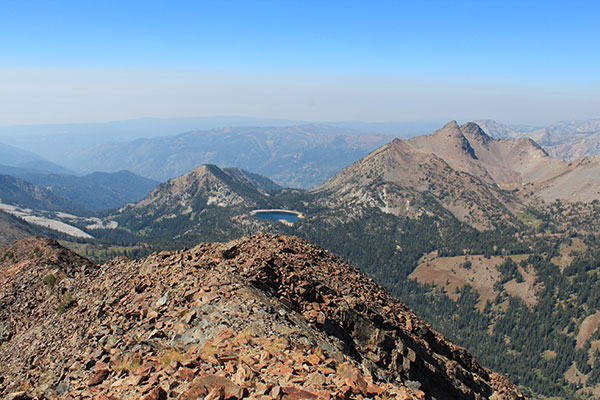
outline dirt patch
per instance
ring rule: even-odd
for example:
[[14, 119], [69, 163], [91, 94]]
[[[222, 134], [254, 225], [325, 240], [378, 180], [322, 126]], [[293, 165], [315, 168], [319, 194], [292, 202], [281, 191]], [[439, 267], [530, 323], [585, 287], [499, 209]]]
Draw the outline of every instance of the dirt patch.
[[550, 360], [556, 357], [557, 355], [558, 354], [554, 351], [550, 350], [547, 350], [543, 352], [543, 358], [547, 360]]
[[582, 373], [577, 369], [576, 364], [574, 361], [571, 366], [564, 375], [565, 378], [568, 382], [579, 385], [583, 385], [587, 384], [588, 376]]
[[580, 326], [576, 339], [576, 349], [582, 348], [587, 341], [594, 333], [598, 329], [598, 325], [600, 321], [600, 311], [596, 312], [596, 313], [589, 316], [584, 319]]
[[596, 340], [591, 342], [591, 345], [588, 354], [588, 364], [592, 366], [593, 366], [596, 359], [595, 354], [597, 350], [600, 350], [600, 340]]
[[[494, 284], [500, 280], [500, 274], [496, 267], [504, 262], [504, 257], [494, 256], [487, 258], [481, 255], [458, 256], [437, 258], [434, 253], [423, 256], [418, 266], [408, 277], [422, 283], [430, 283], [442, 288], [452, 299], [457, 300], [456, 288], [468, 285], [478, 292], [480, 299], [477, 306], [479, 310], [483, 310], [487, 301], [493, 301], [499, 293], [494, 290]], [[533, 306], [537, 301], [535, 294], [535, 272], [531, 268], [529, 273], [518, 267], [524, 278], [524, 282], [518, 283], [513, 280], [506, 284], [505, 289], [510, 295], [522, 298], [526, 304]], [[509, 257], [517, 263], [528, 257], [528, 255], [518, 255]]]
[[536, 275], [532, 267], [526, 270], [519, 266], [518, 269], [524, 279], [523, 282], [518, 282], [514, 279], [504, 284], [504, 288], [509, 295], [521, 298], [525, 303], [525, 304], [531, 308], [537, 304], [537, 298], [536, 294], [537, 290], [536, 279]]
[[[478, 307], [481, 311], [488, 300], [492, 301], [497, 295], [493, 289], [494, 283], [499, 279], [500, 275], [495, 266], [501, 264], [502, 260], [501, 257], [490, 257], [490, 259], [478, 256], [457, 256], [455, 257], [445, 257], [429, 260], [425, 260], [411, 273], [409, 277], [416, 280], [421, 283], [430, 283], [443, 288], [452, 299], [457, 300], [456, 289], [465, 285], [469, 285], [480, 294], [480, 298]], [[467, 261], [471, 261], [471, 267], [466, 269], [464, 265]]]
[[576, 392], [578, 393], [585, 397], [583, 398], [599, 399], [600, 397], [600, 385], [596, 385], [592, 387], [585, 387]]
[[579, 238], [572, 238], [570, 245], [563, 243], [559, 249], [560, 255], [553, 258], [551, 261], [558, 266], [562, 271], [571, 264], [577, 253], [581, 253], [587, 250], [587, 245]]

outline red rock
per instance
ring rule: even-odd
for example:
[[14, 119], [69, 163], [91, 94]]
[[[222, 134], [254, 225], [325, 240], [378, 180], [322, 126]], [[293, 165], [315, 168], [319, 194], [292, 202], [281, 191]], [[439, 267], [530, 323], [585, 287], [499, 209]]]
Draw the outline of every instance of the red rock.
[[327, 367], [320, 367], [319, 370], [322, 374], [327, 375], [334, 374], [336, 371], [334, 369]]
[[279, 366], [278, 370], [280, 374], [285, 375], [292, 374], [294, 371], [294, 369], [290, 367], [285, 365], [280, 365], [282, 366]]
[[138, 386], [144, 381], [148, 379], [148, 375], [131, 375], [124, 380], [123, 383], [124, 386]]
[[29, 397], [25, 391], [22, 391], [18, 392], [14, 392], [9, 394], [5, 399], [8, 400], [29, 400], [32, 398], [30, 397]]
[[152, 373], [153, 368], [151, 365], [147, 364], [143, 364], [135, 370], [135, 373], [138, 375], [142, 375], [149, 374], [151, 371]]
[[326, 320], [325, 314], [322, 312], [318, 312], [317, 317], [317, 323], [322, 325], [325, 324]]
[[309, 363], [313, 365], [317, 365], [321, 363], [321, 359], [316, 355], [314, 354], [312, 354], [308, 356], [307, 355], [306, 359]]
[[165, 390], [161, 387], [160, 386], [153, 388], [150, 392], [141, 398], [141, 400], [166, 400], [167, 398], [167, 394]]
[[271, 385], [269, 385], [262, 382], [257, 382], [255, 388], [255, 394], [260, 395], [265, 395], [274, 387]]
[[[428, 397], [443, 398], [446, 388], [462, 391], [465, 398], [483, 398], [490, 388], [510, 400], [519, 399], [518, 391], [508, 382], [478, 365], [471, 356], [428, 328], [427, 335], [410, 335], [406, 327], [422, 326], [419, 319], [383, 289], [351, 267], [320, 249], [295, 238], [265, 234], [239, 240], [239, 254], [225, 261], [221, 254], [222, 244], [202, 244], [191, 250], [156, 254], [140, 261], [115, 260], [100, 267], [72, 256], [73, 265], [63, 265], [56, 261], [28, 266], [26, 275], [17, 280], [16, 323], [25, 328], [31, 324], [40, 325], [40, 334], [32, 332], [31, 349], [25, 352], [9, 343], [0, 350], [0, 386], [10, 382], [39, 382], [42, 372], [62, 376], [64, 366], [71, 366], [69, 399], [109, 399], [109, 390], [128, 399], [168, 395], [183, 399], [239, 397], [252, 393], [256, 399], [315, 395], [319, 398], [355, 398], [402, 393], [398, 398], [414, 399], [425, 394], [404, 387], [398, 382], [404, 375], [398, 368], [404, 361], [414, 379], [429, 383], [431, 375], [438, 373], [440, 387], [422, 386]], [[329, 323], [347, 330], [361, 356], [380, 360], [373, 368], [392, 379], [384, 385], [368, 384], [354, 361], [338, 366], [348, 355], [344, 350], [336, 349], [321, 324]], [[46, 295], [36, 299], [28, 294], [48, 294], [42, 283], [48, 264], [59, 271], [61, 283], [80, 301], [81, 313], [71, 312], [59, 318], [47, 312]], [[222, 332], [197, 332], [197, 344], [184, 343], [178, 336], [200, 320], [213, 326], [228, 326]], [[429, 354], [438, 362], [435, 368], [414, 369], [419, 354]], [[152, 302], [170, 292], [169, 306], [153, 311]], [[210, 302], [210, 309], [200, 311], [194, 316], [192, 303], [203, 299]], [[465, 366], [464, 382], [450, 374], [457, 365]], [[294, 317], [296, 312], [305, 313], [316, 325]], [[173, 357], [163, 357], [161, 350], [174, 346]], [[97, 372], [79, 377], [77, 372], [95, 367]], [[116, 339], [109, 336], [116, 325], [123, 332]], [[7, 323], [6, 310], [0, 309], [0, 325]], [[83, 274], [80, 270], [84, 265], [99, 272]], [[381, 357], [387, 348], [395, 348], [392, 357]], [[283, 298], [292, 309], [283, 310], [278, 298]], [[354, 332], [344, 324], [360, 321]], [[304, 387], [284, 391], [277, 385]], [[19, 371], [25, 361], [31, 365], [28, 371]], [[320, 350], [326, 349], [329, 359], [323, 361]], [[108, 361], [124, 360], [122, 368]], [[34, 245], [24, 251], [28, 261]], [[247, 284], [256, 281], [264, 283], [255, 287]], [[11, 268], [4, 262], [0, 261], [0, 268]], [[17, 334], [8, 322], [9, 333]], [[229, 307], [230, 303], [247, 307]], [[31, 353], [31, 361], [22, 358]], [[0, 302], [7, 299], [0, 292]], [[88, 389], [87, 382], [97, 385]], [[411, 337], [404, 340], [399, 333]]]
[[211, 390], [210, 390], [208, 394], [204, 397], [204, 400], [224, 400], [225, 398], [224, 388], [215, 388]]
[[348, 364], [345, 364], [342, 376], [346, 378], [345, 383], [351, 387], [355, 393], [360, 393], [363, 395], [367, 395], [367, 383], [364, 379], [361, 371], [354, 367]]
[[367, 389], [367, 395], [373, 396], [374, 395], [380, 395], [385, 393], [387, 391], [386, 390], [377, 386], [373, 384], [368, 384]]
[[317, 388], [323, 387], [325, 383], [325, 378], [321, 373], [317, 372], [313, 372], [307, 376], [305, 382], [305, 386], [309, 386]]
[[351, 387], [347, 385], [343, 385], [339, 390], [338, 388], [337, 396], [335, 397], [346, 400], [349, 399], [352, 393], [352, 389]]
[[[225, 399], [242, 398], [244, 394], [245, 390], [228, 379], [217, 375], [204, 375], [193, 380], [189, 390], [193, 393], [206, 394], [214, 389], [223, 389]], [[193, 399], [193, 397], [181, 397], [187, 399]]]
[[282, 387], [283, 395], [282, 399], [287, 400], [300, 400], [305, 399], [310, 400], [317, 399], [318, 396], [314, 393], [302, 389], [291, 387]]
[[180, 368], [178, 372], [178, 376], [182, 379], [186, 381], [191, 381], [195, 378], [196, 374], [193, 370], [189, 368], [183, 367], [184, 368]]
[[319, 400], [330, 400], [332, 396], [332, 395], [331, 391], [327, 390], [321, 390], [317, 393], [318, 399]]
[[196, 400], [208, 394], [207, 390], [204, 386], [200, 385], [196, 385], [192, 383], [192, 384], [189, 389], [182, 393], [180, 400]]
[[281, 396], [282, 392], [282, 388], [279, 386], [274, 386], [271, 390], [269, 394], [271, 396], [274, 398], [278, 398]]
[[109, 370], [107, 368], [104, 368], [97, 370], [93, 376], [88, 380], [87, 385], [90, 386], [95, 386], [101, 383], [107, 378], [109, 374]]

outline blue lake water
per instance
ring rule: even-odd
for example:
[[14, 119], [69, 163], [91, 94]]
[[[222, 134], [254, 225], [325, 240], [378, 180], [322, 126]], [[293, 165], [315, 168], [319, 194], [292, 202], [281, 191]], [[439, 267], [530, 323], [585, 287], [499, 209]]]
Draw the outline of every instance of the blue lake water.
[[291, 212], [273, 211], [259, 211], [253, 215], [258, 218], [271, 220], [274, 221], [284, 220], [292, 223], [297, 221], [300, 217], [295, 213]]

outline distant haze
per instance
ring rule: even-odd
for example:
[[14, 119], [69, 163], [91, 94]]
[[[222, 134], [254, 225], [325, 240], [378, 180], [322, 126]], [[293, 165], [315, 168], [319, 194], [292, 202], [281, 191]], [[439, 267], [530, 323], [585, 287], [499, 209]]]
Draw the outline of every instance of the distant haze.
[[237, 74], [233, 75], [217, 75], [199, 72], [164, 71], [76, 70], [51, 69], [33, 70], [14, 70], [0, 69], [0, 84], [3, 94], [0, 98], [0, 126], [28, 124], [89, 122], [100, 122], [147, 117], [163, 118], [226, 115], [242, 115], [250, 117], [326, 122], [331, 121], [366, 121], [370, 122], [431, 120], [444, 121], [455, 119], [463, 121], [492, 118], [503, 122], [544, 124], [563, 119], [587, 119], [598, 117], [600, 108], [600, 89], [592, 87], [566, 88], [553, 83], [542, 86], [537, 85], [461, 82], [442, 80], [405, 79], [392, 76], [379, 78], [366, 76]]
[[0, 126], [29, 124], [101, 122], [141, 118], [169, 118], [229, 115], [317, 122], [340, 121], [433, 121], [493, 119], [507, 123], [547, 124], [560, 120], [599, 118], [600, 86], [597, 17], [600, 13], [600, 2], [574, 0], [567, 2], [530, 1], [526, 2], [421, 1], [417, 2], [382, 0], [371, 2], [348, 0], [285, 2], [275, 0], [199, 2], [174, 0], [169, 2], [126, 1], [85, 2], [68, 0], [57, 2], [4, 1], [0, 7]]

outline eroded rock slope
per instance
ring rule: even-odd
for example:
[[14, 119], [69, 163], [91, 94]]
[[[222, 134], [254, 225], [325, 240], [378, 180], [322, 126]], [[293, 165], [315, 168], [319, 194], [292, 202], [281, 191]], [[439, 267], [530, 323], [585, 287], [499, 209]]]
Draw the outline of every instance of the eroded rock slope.
[[369, 278], [323, 249], [293, 237], [263, 234], [227, 243], [201, 244], [189, 250], [156, 253], [143, 260], [116, 259], [100, 266], [76, 255], [50, 240], [31, 237], [1, 250], [0, 323], [0, 391], [7, 398], [123, 399], [263, 398], [268, 399], [369, 398], [428, 399], [518, 399], [524, 396], [509, 381], [479, 365], [465, 350], [451, 343]]

